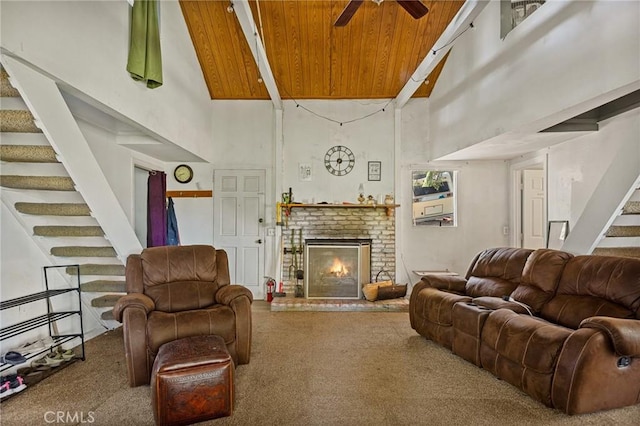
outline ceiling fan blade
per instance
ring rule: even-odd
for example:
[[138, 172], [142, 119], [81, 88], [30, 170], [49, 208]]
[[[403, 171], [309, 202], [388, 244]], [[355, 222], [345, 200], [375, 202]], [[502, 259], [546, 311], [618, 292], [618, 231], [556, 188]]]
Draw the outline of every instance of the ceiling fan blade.
[[418, 19], [424, 17], [428, 12], [428, 8], [421, 1], [417, 0], [396, 0], [398, 4], [408, 12], [414, 19]]
[[337, 19], [333, 25], [337, 27], [342, 27], [346, 25], [350, 21], [354, 14], [357, 10], [362, 4], [364, 0], [351, 0], [346, 6]]

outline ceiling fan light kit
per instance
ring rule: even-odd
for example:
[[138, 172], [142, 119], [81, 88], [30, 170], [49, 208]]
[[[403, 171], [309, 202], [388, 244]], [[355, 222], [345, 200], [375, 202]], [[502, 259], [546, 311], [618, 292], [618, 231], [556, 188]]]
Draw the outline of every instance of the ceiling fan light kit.
[[[428, 13], [428, 8], [419, 0], [395, 0], [401, 7], [415, 19], [420, 19]], [[350, 0], [333, 25], [339, 27], [346, 26], [356, 12], [365, 0]], [[372, 0], [375, 4], [379, 5], [385, 0]]]

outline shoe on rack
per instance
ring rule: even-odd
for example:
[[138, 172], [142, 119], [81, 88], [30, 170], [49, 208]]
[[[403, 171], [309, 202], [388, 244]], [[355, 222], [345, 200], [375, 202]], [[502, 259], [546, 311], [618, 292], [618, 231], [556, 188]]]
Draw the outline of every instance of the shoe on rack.
[[56, 367], [60, 365], [64, 360], [61, 355], [57, 352], [52, 352], [54, 353], [49, 353], [45, 355], [45, 356], [33, 361], [30, 365], [35, 368], [46, 367]]
[[17, 393], [25, 389], [26, 385], [22, 376], [15, 374], [6, 377], [6, 380], [9, 382], [12, 393]]
[[12, 350], [20, 353], [26, 355], [38, 352], [43, 351], [51, 346], [54, 342], [51, 337], [47, 336], [47, 337], [33, 341], [34, 342], [27, 342], [20, 346], [16, 348], [12, 349]]
[[18, 365], [23, 363], [27, 361], [27, 360], [21, 353], [14, 351], [10, 351], [3, 355], [1, 360], [2, 362], [7, 364]]
[[11, 382], [9, 381], [4, 377], [0, 377], [0, 399], [3, 399], [8, 396], [12, 394], [13, 394], [13, 390], [11, 388]]
[[63, 359], [64, 361], [68, 361], [72, 360], [75, 356], [75, 353], [73, 349], [70, 349], [64, 350], [61, 348], [59, 348], [58, 352]]

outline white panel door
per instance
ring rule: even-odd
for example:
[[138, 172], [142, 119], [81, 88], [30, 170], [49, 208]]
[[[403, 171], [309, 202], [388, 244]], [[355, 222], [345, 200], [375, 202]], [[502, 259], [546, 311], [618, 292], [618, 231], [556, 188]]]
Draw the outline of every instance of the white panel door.
[[523, 236], [522, 243], [522, 247], [534, 249], [545, 247], [545, 225], [546, 221], [545, 214], [546, 207], [545, 184], [544, 170], [523, 170], [522, 179], [522, 232]]
[[216, 170], [214, 174], [214, 246], [227, 252], [229, 259], [230, 278], [232, 284], [241, 284], [250, 289], [256, 299], [263, 299], [264, 251], [265, 170]]

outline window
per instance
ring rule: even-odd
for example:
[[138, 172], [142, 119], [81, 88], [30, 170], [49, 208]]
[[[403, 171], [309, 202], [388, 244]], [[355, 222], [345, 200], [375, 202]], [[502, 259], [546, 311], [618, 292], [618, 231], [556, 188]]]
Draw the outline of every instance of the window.
[[455, 174], [453, 171], [433, 170], [417, 170], [412, 172], [412, 186], [413, 196], [412, 209], [413, 225], [439, 226], [456, 226]]
[[546, 2], [544, 0], [501, 0], [501, 38], [503, 38], [513, 29], [533, 13]]

